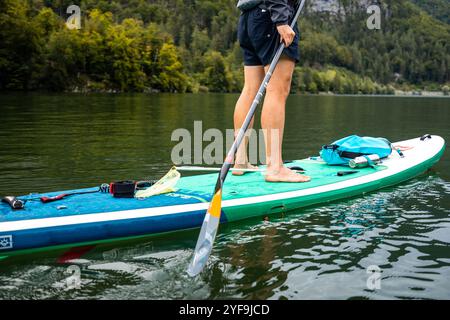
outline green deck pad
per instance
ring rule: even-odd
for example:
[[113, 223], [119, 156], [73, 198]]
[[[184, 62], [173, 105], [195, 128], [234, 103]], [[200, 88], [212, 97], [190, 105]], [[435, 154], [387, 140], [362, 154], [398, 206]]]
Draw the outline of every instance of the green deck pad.
[[[262, 173], [258, 172], [254, 173], [248, 173], [242, 176], [233, 176], [230, 172], [224, 184], [223, 199], [226, 200], [274, 194], [301, 190], [330, 184], [348, 180], [372, 174], [381, 170], [385, 170], [387, 168], [381, 165], [374, 168], [369, 167], [367, 168], [357, 169], [358, 173], [340, 177], [336, 174], [341, 171], [353, 171], [354, 169], [342, 166], [330, 166], [321, 161], [313, 160], [298, 160], [287, 165], [290, 167], [300, 167], [306, 170], [304, 174], [310, 176], [312, 180], [306, 183], [274, 183], [266, 182]], [[183, 177], [176, 186], [179, 192], [183, 192], [183, 190], [189, 190], [206, 196], [211, 196], [217, 180], [217, 174], [208, 174], [199, 176]]]

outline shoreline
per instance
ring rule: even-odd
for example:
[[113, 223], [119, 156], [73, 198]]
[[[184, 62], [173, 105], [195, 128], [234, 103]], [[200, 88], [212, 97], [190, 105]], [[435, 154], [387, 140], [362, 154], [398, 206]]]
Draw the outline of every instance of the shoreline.
[[[0, 95], [29, 94], [34, 94], [57, 95], [63, 94], [86, 95], [93, 95], [97, 94], [102, 95], [132, 95], [136, 94], [153, 95], [158, 94], [165, 95], [163, 94], [178, 95], [188, 94], [197, 95], [222, 94], [233, 94], [231, 95], [241, 94], [238, 92], [187, 92], [183, 93], [175, 92], [159, 92], [155, 91], [135, 92], [128, 92], [110, 89], [112, 90], [103, 90], [99, 91], [91, 90], [72, 90], [56, 92], [52, 91], [43, 91], [39, 90], [25, 91], [0, 91]], [[317, 93], [301, 92], [291, 93], [291, 95], [316, 96], [333, 96], [340, 97], [338, 96], [346, 97], [344, 96], [353, 97], [403, 97], [426, 98], [450, 98], [450, 94], [440, 91], [405, 91], [397, 90], [392, 94], [366, 94], [362, 93], [356, 94], [343, 94], [331, 92], [321, 92]]]

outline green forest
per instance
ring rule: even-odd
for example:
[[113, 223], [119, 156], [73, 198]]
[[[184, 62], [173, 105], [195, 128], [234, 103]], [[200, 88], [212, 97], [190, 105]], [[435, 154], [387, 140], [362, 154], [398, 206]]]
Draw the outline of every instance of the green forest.
[[[31, 0], [1, 0], [0, 5], [0, 91], [37, 90], [90, 92], [239, 92], [243, 86], [242, 57], [237, 38], [237, 26], [240, 13], [236, 6], [236, 0]], [[357, 4], [361, 1], [337, 0], [345, 14], [313, 11], [310, 0], [300, 20], [301, 38], [300, 44], [301, 62], [296, 68], [292, 91], [313, 93], [330, 92], [345, 94], [390, 94], [397, 90], [425, 90], [449, 92], [450, 74], [450, 39], [449, 8], [447, 0], [376, 0], [382, 9], [382, 30], [369, 30], [366, 25], [369, 14]], [[81, 29], [69, 30], [65, 24], [68, 17], [66, 10], [72, 3], [81, 7]]]

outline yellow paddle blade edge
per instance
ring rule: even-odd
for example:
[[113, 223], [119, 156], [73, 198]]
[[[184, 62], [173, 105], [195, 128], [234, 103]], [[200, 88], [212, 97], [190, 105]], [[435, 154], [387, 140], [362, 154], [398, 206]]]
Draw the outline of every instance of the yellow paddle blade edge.
[[211, 216], [218, 218], [220, 218], [221, 214], [222, 192], [222, 190], [218, 190], [220, 191], [217, 191], [212, 200], [209, 207], [208, 212]]
[[181, 175], [174, 166], [167, 174], [151, 187], [144, 190], [140, 190], [135, 193], [135, 198], [143, 199], [162, 194], [174, 192], [176, 184], [177, 184], [181, 177]]

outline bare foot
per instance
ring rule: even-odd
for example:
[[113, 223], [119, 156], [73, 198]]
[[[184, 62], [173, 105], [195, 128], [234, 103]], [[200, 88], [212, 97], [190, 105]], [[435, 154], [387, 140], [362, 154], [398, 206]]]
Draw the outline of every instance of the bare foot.
[[[235, 167], [233, 168], [240, 169], [245, 169], [256, 170], [260, 169], [256, 166], [254, 166], [249, 163], [248, 163], [244, 165], [235, 165]], [[233, 169], [231, 169], [234, 176], [242, 176], [246, 174], [248, 172], [237, 171], [233, 171]]]
[[283, 166], [280, 170], [276, 171], [272, 171], [268, 170], [267, 175], [266, 173], [265, 180], [268, 182], [280, 182], [299, 183], [303, 183], [311, 181], [311, 178], [307, 176], [303, 175], [301, 175]]

